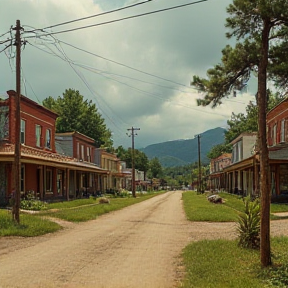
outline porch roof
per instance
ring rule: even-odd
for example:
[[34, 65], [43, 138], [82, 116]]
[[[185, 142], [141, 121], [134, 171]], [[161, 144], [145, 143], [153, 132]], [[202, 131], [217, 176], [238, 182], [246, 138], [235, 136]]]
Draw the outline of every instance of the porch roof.
[[[79, 161], [75, 158], [74, 158], [49, 151], [43, 150], [38, 149], [21, 145], [21, 163], [29, 163], [37, 165], [46, 165], [59, 168], [68, 168], [72, 170], [78, 170], [103, 174], [107, 174], [108, 171], [97, 166], [96, 164], [88, 162]], [[0, 147], [0, 162], [14, 162], [14, 154], [15, 148], [14, 144], [5, 144]]]
[[223, 172], [230, 172], [236, 170], [242, 170], [249, 167], [253, 166], [254, 160], [255, 159], [257, 158], [257, 155], [254, 155], [241, 161], [225, 167], [223, 168]]

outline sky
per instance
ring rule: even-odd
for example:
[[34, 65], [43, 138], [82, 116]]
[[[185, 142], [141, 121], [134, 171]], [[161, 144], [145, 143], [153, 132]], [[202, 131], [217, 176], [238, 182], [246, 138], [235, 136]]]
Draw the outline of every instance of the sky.
[[[95, 103], [107, 126], [112, 132], [114, 147], [121, 145], [127, 148], [131, 146], [131, 138], [127, 129], [140, 128], [135, 139], [135, 147], [140, 148], [157, 143], [180, 139], [190, 139], [210, 129], [218, 127], [225, 127], [232, 113], [245, 113], [245, 108], [249, 102], [254, 100], [255, 91], [249, 85], [246, 93], [238, 93], [236, 97], [231, 96], [224, 100], [222, 105], [214, 109], [207, 107], [197, 107], [196, 99], [204, 96], [189, 85], [195, 74], [205, 78], [207, 69], [211, 68], [221, 60], [221, 50], [228, 44], [233, 44], [233, 40], [226, 39], [225, 35], [227, 31], [225, 27], [226, 8], [233, 0], [210, 0], [171, 10], [155, 13], [150, 12], [189, 3], [197, 2], [197, 0], [154, 0], [146, 1], [129, 0], [1, 0], [0, 21], [0, 42], [14, 37], [14, 31], [10, 32], [10, 28], [15, 26], [17, 19], [21, 21], [21, 25], [24, 29], [21, 36], [26, 43], [21, 54], [22, 79], [21, 90], [22, 94], [41, 104], [44, 99], [50, 96], [56, 98], [64, 93], [69, 88], [77, 90], [87, 99]], [[9, 48], [0, 53], [0, 97], [6, 94], [6, 90], [16, 90], [15, 64], [15, 47]], [[54, 25], [121, 8], [125, 9], [58, 26]], [[151, 14], [118, 21], [120, 19], [146, 13]], [[0, 51], [5, 48], [8, 43], [0, 45]], [[82, 27], [87, 27], [71, 31], [66, 31]]]

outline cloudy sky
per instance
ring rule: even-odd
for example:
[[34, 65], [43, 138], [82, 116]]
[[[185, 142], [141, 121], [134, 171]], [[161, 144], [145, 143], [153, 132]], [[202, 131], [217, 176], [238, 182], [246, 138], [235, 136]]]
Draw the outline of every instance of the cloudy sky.
[[[22, 94], [39, 103], [48, 96], [58, 97], [68, 88], [79, 90], [82, 95], [96, 104], [106, 123], [113, 133], [114, 146], [131, 147], [131, 139], [126, 134], [127, 128], [136, 127], [141, 129], [135, 139], [135, 147], [144, 147], [151, 144], [172, 140], [193, 138], [197, 134], [213, 128], [225, 126], [232, 113], [245, 112], [245, 108], [255, 91], [248, 86], [248, 92], [225, 100], [223, 105], [215, 109], [208, 107], [197, 107], [196, 99], [203, 96], [189, 86], [193, 75], [205, 76], [206, 70], [220, 61], [222, 48], [229, 43], [225, 36], [225, 28], [226, 8], [233, 0], [211, 0], [159, 13], [150, 13], [154, 11], [184, 4], [196, 2], [198, 0], [154, 0], [150, 1], [132, 0], [1, 0], [0, 23], [0, 42], [14, 36], [14, 32], [10, 35], [9, 29], [19, 19], [24, 30], [22, 36], [27, 42], [22, 54]], [[6, 90], [15, 89], [15, 50], [9, 48], [0, 53], [0, 95], [4, 95]], [[139, 5], [111, 13], [63, 25], [54, 26], [65, 22], [129, 6], [135, 4]], [[123, 18], [144, 14], [149, 13], [149, 15], [118, 21]], [[0, 51], [5, 48], [5, 44], [1, 44]], [[88, 26], [92, 27], [68, 31]]]

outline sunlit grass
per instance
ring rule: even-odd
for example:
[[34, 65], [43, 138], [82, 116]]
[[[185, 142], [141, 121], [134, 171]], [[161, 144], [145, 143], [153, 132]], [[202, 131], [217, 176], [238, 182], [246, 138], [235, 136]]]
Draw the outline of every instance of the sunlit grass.
[[37, 236], [58, 231], [62, 227], [56, 223], [50, 221], [42, 218], [35, 215], [20, 214], [20, 224], [18, 224], [14, 221], [12, 219], [11, 211], [4, 210], [0, 210], [0, 236], [21, 236], [28, 237]]
[[[188, 192], [183, 193], [183, 197], [184, 209], [188, 220], [193, 221], [204, 221], [223, 222], [236, 221], [238, 216], [240, 212], [226, 204], [216, 204], [212, 203], [207, 200], [207, 196], [204, 194], [198, 194], [195, 192], [188, 191]], [[230, 204], [234, 201], [229, 200]], [[236, 200], [240, 203], [242, 201]], [[235, 206], [237, 205], [232, 205]]]
[[[90, 202], [95, 205], [86, 205], [90, 204], [85, 201], [82, 202], [86, 204], [82, 204], [81, 200], [70, 201], [72, 202], [65, 207], [61, 206], [67, 204], [64, 202], [58, 206], [53, 204], [53, 209], [58, 209], [59, 206], [63, 208], [55, 211], [44, 211], [40, 214], [50, 216], [73, 222], [81, 222], [95, 219], [99, 216], [112, 211], [118, 210], [136, 203], [146, 200], [155, 196], [160, 193], [147, 193], [149, 194], [140, 195], [136, 198], [131, 197], [127, 198], [110, 198], [110, 204], [98, 204], [98, 201]], [[47, 208], [50, 209], [50, 204]]]

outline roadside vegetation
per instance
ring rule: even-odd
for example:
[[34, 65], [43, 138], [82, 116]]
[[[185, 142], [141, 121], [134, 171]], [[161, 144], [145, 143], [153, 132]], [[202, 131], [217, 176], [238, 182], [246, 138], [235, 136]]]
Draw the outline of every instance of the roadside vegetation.
[[[288, 287], [288, 252], [284, 249], [288, 244], [288, 237], [278, 237], [272, 238], [272, 261], [273, 265], [267, 268], [263, 269], [259, 262], [260, 254], [259, 247], [256, 245], [258, 249], [248, 249], [242, 247], [255, 247], [246, 243], [258, 244], [255, 240], [255, 227], [260, 228], [258, 223], [255, 219], [255, 215], [252, 215], [250, 225], [243, 225], [243, 219], [249, 219], [248, 215], [256, 212], [259, 216], [259, 211], [255, 211], [257, 204], [243, 201], [242, 197], [225, 193], [219, 193], [218, 195], [223, 198], [223, 203], [219, 204], [210, 203], [207, 199], [208, 194], [199, 194], [189, 191], [183, 194], [183, 203], [187, 218], [191, 221], [216, 221], [220, 222], [233, 221], [240, 223], [238, 219], [242, 219], [242, 225], [244, 240], [240, 237], [236, 240], [231, 241], [227, 240], [207, 240], [190, 243], [183, 251], [183, 262], [186, 272], [185, 277], [180, 287], [214, 288], [231, 287], [236, 288], [241, 287], [257, 288]], [[272, 204], [271, 206], [271, 213], [282, 212], [288, 212], [288, 204]], [[251, 210], [247, 209], [248, 203], [251, 203]], [[271, 219], [280, 219], [280, 217], [271, 216]], [[243, 217], [246, 213], [248, 218]]]
[[[123, 194], [118, 197], [110, 196], [109, 200], [109, 204], [105, 203], [101, 204], [99, 202], [100, 198], [77, 199], [72, 201], [67, 201], [47, 204], [31, 198], [22, 200], [21, 223], [18, 224], [12, 220], [10, 209], [4, 209], [0, 210], [0, 236], [19, 236], [28, 237], [37, 236], [58, 231], [63, 228], [62, 227], [50, 219], [55, 218], [73, 222], [81, 222], [95, 219], [100, 215], [124, 208], [124, 207], [141, 202], [164, 192], [160, 191], [156, 193], [153, 192], [145, 194], [139, 192], [136, 199], [127, 194], [125, 198]], [[25, 210], [34, 210], [32, 214], [31, 212], [27, 213]]]

